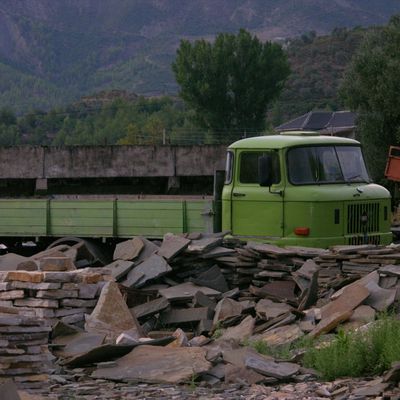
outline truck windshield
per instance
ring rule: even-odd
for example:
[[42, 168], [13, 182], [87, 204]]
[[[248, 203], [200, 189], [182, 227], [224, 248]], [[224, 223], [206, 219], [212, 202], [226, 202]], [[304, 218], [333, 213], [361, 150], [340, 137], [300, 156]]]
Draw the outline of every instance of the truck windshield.
[[290, 149], [287, 154], [288, 169], [289, 179], [291, 183], [300, 185], [305, 184], [342, 183], [365, 182], [370, 182], [370, 180], [364, 161], [360, 146], [327, 146], [301, 147]]

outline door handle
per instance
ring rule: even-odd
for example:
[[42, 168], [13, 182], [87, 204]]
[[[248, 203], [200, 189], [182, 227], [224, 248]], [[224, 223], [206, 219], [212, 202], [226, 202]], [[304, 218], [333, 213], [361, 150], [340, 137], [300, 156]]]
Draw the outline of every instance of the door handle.
[[233, 192], [233, 196], [236, 197], [243, 197], [247, 195], [244, 193], [239, 193], [235, 192], [234, 194]]

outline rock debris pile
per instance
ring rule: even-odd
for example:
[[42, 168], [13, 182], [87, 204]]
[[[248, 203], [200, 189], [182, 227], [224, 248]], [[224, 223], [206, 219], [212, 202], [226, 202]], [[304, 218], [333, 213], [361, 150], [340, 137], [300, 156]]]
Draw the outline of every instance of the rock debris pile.
[[[328, 250], [302, 247], [281, 247], [253, 242], [244, 243], [232, 238], [224, 239], [222, 234], [210, 235], [193, 234], [182, 236], [167, 234], [162, 242], [153, 242], [139, 236], [116, 245], [112, 262], [101, 261], [81, 243], [71, 246], [61, 245], [23, 260], [9, 254], [0, 257], [0, 326], [0, 362], [4, 376], [18, 375], [14, 382], [21, 387], [43, 388], [40, 373], [25, 363], [40, 363], [55, 383], [54, 391], [71, 381], [80, 372], [80, 379], [116, 387], [121, 383], [156, 383], [165, 385], [199, 381], [203, 385], [222, 383], [233, 385], [277, 385], [291, 382], [295, 385], [317, 379], [316, 372], [302, 367], [299, 355], [294, 355], [290, 362], [259, 354], [251, 344], [263, 344], [270, 348], [282, 348], [303, 337], [314, 338], [333, 331], [339, 324], [345, 329], [355, 329], [375, 320], [376, 313], [397, 307], [400, 294], [400, 246], [335, 246]], [[350, 392], [342, 389], [334, 396], [327, 388], [320, 397], [349, 398]], [[390, 383], [381, 381], [373, 385], [379, 395], [390, 387]], [[5, 271], [7, 262], [13, 266], [10, 271]]]

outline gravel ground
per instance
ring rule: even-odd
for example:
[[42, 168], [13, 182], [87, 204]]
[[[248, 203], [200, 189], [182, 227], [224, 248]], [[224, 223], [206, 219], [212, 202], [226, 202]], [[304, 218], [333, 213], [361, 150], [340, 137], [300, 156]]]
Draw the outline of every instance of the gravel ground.
[[[393, 384], [386, 388], [383, 395], [378, 391], [379, 380], [345, 379], [325, 383], [315, 381], [311, 382], [289, 383], [273, 386], [236, 384], [225, 385], [225, 384], [210, 385], [203, 383], [188, 385], [121, 383], [103, 380], [95, 380], [79, 374], [72, 376], [53, 376], [52, 380], [39, 388], [21, 391], [21, 399], [37, 400], [41, 399], [58, 400], [93, 400], [142, 399], [167, 399], [232, 400], [236, 399], [257, 400], [302, 400], [331, 399], [338, 400], [385, 399], [389, 400], [400, 399], [400, 390], [397, 384]], [[367, 387], [367, 393], [363, 388]]]

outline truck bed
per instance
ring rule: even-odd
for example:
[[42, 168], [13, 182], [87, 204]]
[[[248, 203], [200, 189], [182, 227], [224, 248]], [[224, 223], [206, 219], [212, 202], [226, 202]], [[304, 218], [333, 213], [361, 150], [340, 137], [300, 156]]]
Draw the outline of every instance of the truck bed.
[[67, 236], [90, 237], [105, 237], [126, 238], [138, 235], [154, 238], [162, 237], [165, 233], [204, 232], [209, 233], [215, 230], [215, 220], [214, 216], [215, 204], [213, 197], [209, 196], [153, 196], [131, 195], [61, 195], [50, 198], [42, 198], [0, 199], [0, 237], [58, 237]]

